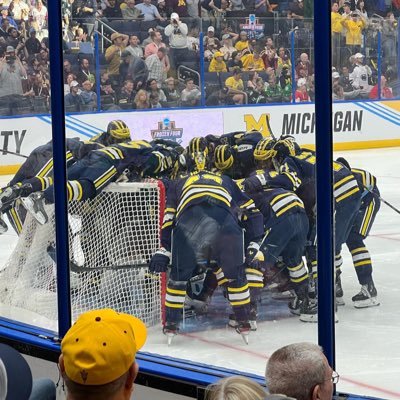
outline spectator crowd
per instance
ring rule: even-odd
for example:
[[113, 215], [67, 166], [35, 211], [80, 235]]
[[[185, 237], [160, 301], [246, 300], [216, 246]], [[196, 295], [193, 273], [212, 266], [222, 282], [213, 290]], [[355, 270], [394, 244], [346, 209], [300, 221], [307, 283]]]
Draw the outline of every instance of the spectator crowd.
[[[102, 110], [139, 109], [274, 103], [307, 102], [314, 100], [314, 93], [312, 0], [62, 0], [64, 58], [64, 84], [65, 106], [68, 112]], [[397, 95], [397, 53], [399, 1], [332, 1], [331, 21], [332, 33], [332, 79], [334, 100], [390, 98]], [[50, 95], [47, 0], [0, 0], [0, 115], [14, 115], [49, 112]], [[378, 55], [378, 37], [380, 37], [382, 52]], [[99, 31], [99, 41], [95, 40], [95, 31]], [[294, 53], [290, 50], [294, 39]], [[378, 80], [378, 69], [382, 73]]]

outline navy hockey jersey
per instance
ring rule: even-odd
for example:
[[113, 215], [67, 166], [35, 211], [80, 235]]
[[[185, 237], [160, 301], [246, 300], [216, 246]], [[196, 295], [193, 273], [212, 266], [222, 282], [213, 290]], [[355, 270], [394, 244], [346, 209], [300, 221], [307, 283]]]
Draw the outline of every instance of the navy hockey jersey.
[[245, 220], [248, 225], [246, 229], [251, 232], [251, 237], [256, 238], [261, 237], [263, 233], [263, 226], [262, 217], [259, 211], [254, 205], [254, 201], [245, 194], [241, 192], [237, 184], [227, 176], [218, 174], [208, 171], [201, 171], [177, 180], [169, 182], [167, 193], [167, 201], [162, 229], [162, 245], [169, 250], [170, 244], [171, 230], [175, 221], [185, 210], [194, 205], [207, 204], [217, 207], [221, 207], [231, 213], [238, 219]]

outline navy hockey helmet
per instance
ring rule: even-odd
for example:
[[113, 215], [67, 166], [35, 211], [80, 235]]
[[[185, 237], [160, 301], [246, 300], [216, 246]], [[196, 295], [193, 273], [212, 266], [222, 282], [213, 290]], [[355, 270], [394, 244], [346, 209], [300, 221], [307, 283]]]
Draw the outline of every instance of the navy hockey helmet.
[[189, 143], [187, 150], [188, 156], [192, 163], [191, 168], [199, 171], [205, 170], [207, 166], [208, 156], [208, 148], [206, 139], [202, 137], [194, 137]]
[[350, 164], [349, 163], [345, 158], [341, 157], [337, 158], [336, 161], [340, 163], [346, 167], [347, 169], [351, 170]]
[[279, 141], [282, 140], [288, 140], [292, 141], [294, 147], [295, 153], [295, 155], [299, 155], [301, 152], [301, 148], [297, 142], [296, 141], [294, 137], [290, 135], [284, 135], [280, 137]]
[[265, 161], [272, 158], [276, 156], [276, 151], [274, 148], [276, 141], [271, 138], [265, 138], [261, 140], [257, 143], [257, 144], [253, 154], [254, 155], [254, 159], [258, 161]]
[[120, 120], [112, 120], [108, 125], [107, 129], [107, 133], [113, 138], [118, 140], [119, 141], [126, 141], [130, 139], [130, 132], [129, 128], [124, 121]]
[[215, 148], [214, 157], [214, 163], [217, 169], [223, 171], [227, 170], [232, 167], [232, 166], [234, 162], [234, 154], [232, 148], [228, 145], [224, 144], [226, 145], [220, 145]]
[[281, 139], [276, 142], [274, 146], [274, 149], [276, 153], [274, 157], [280, 162], [282, 162], [286, 157], [290, 156], [294, 156], [296, 155], [296, 151], [294, 143], [294, 140], [291, 138], [284, 138], [286, 139]]

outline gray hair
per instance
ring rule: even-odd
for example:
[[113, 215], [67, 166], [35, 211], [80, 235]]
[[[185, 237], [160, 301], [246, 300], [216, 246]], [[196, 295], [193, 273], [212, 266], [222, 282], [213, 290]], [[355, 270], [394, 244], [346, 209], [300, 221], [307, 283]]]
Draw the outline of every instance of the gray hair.
[[326, 363], [322, 348], [314, 343], [301, 342], [303, 343], [296, 343], [285, 346], [275, 351], [270, 358], [267, 364], [266, 371], [266, 379], [268, 388], [270, 393], [282, 393], [300, 400], [311, 400], [311, 390], [317, 385], [324, 382], [326, 374]]
[[266, 393], [261, 385], [250, 379], [242, 376], [233, 376], [226, 378], [224, 378], [211, 385], [206, 388], [206, 399], [209, 400], [264, 400], [266, 396]]

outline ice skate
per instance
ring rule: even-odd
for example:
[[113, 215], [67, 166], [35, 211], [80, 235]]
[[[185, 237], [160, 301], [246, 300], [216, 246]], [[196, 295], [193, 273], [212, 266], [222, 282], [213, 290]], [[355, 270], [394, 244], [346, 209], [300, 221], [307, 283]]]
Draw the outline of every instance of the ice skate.
[[251, 330], [251, 327], [249, 322], [247, 321], [240, 321], [236, 324], [238, 325], [235, 327], [236, 332], [240, 334], [241, 335], [244, 342], [248, 345], [249, 341], [249, 334]]
[[340, 274], [336, 279], [335, 287], [336, 305], [339, 306], [344, 306], [345, 304], [343, 297], [343, 290], [342, 288]]
[[22, 200], [24, 206], [34, 217], [42, 226], [48, 221], [48, 217], [46, 212], [44, 208], [44, 198], [42, 192], [36, 192], [31, 194], [27, 197]]
[[[252, 331], [256, 331], [257, 329], [257, 313], [255, 310], [251, 310], [253, 311], [250, 311], [249, 319], [250, 329]], [[229, 317], [228, 326], [235, 329], [237, 328], [239, 324], [238, 323], [234, 314], [230, 314]]]
[[295, 296], [292, 290], [287, 290], [282, 292], [278, 291], [273, 291], [272, 294], [272, 299], [277, 300], [291, 300], [295, 298]]
[[293, 315], [300, 315], [301, 300], [295, 295], [295, 297], [288, 303], [288, 307], [290, 311]]
[[287, 280], [287, 281], [276, 284], [269, 285], [269, 289], [270, 289], [272, 294], [272, 298], [276, 300], [291, 300], [295, 298], [295, 293], [292, 286], [293, 286], [290, 281], [291, 280]]
[[[300, 318], [299, 316], [300, 321], [305, 322], [317, 323], [318, 321], [318, 301], [315, 299], [306, 299], [306, 300], [302, 302], [300, 309]], [[336, 310], [337, 306], [335, 306], [335, 323], [339, 322], [338, 315], [337, 317]]]
[[8, 226], [6, 222], [4, 220], [2, 215], [0, 215], [0, 235], [6, 233], [8, 230]]
[[355, 308], [365, 308], [370, 307], [379, 306], [380, 304], [377, 297], [377, 291], [372, 280], [368, 284], [362, 285], [360, 292], [356, 295], [352, 297], [353, 304]]
[[305, 300], [301, 302], [299, 310], [300, 320], [300, 321], [305, 322], [318, 322], [318, 309], [317, 300], [313, 299], [306, 298]]
[[178, 325], [175, 323], [168, 323], [168, 322], [164, 325], [163, 329], [163, 333], [167, 336], [167, 343], [169, 347], [172, 343], [173, 338], [177, 335], [178, 335], [179, 331]]

